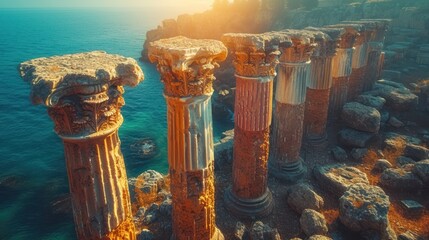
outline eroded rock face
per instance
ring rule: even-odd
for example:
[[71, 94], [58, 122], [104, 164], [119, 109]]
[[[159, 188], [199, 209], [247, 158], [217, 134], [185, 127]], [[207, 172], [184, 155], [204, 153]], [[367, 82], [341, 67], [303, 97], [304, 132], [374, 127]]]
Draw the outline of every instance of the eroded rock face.
[[379, 112], [374, 108], [366, 106], [360, 103], [354, 102], [350, 102], [345, 104], [341, 114], [341, 118], [347, 126], [357, 130], [373, 133], [377, 133], [380, 127], [380, 121], [381, 117]]
[[318, 166], [314, 168], [313, 173], [315, 177], [319, 182], [320, 186], [326, 190], [330, 191], [340, 197], [347, 189], [349, 187], [355, 184], [360, 183], [369, 184], [366, 174], [362, 172], [356, 168], [340, 164], [334, 164], [332, 165]]
[[299, 184], [294, 186], [289, 190], [289, 194], [287, 198], [288, 205], [299, 214], [300, 214], [306, 209], [308, 209], [319, 210], [323, 208], [324, 202], [323, 198], [313, 191], [309, 185], [305, 184]]
[[307, 209], [302, 212], [302, 214], [300, 218], [300, 222], [301, 228], [307, 236], [318, 235], [323, 235], [327, 234], [328, 230], [327, 224], [325, 219], [323, 215], [320, 213], [314, 210], [310, 209]]
[[363, 183], [358, 183], [351, 186], [343, 195], [340, 199], [340, 207], [339, 209], [340, 213], [339, 217], [342, 223], [348, 228], [353, 231], [374, 230], [381, 232], [385, 231], [388, 225], [388, 212], [390, 204], [389, 198], [381, 188], [379, 187]]

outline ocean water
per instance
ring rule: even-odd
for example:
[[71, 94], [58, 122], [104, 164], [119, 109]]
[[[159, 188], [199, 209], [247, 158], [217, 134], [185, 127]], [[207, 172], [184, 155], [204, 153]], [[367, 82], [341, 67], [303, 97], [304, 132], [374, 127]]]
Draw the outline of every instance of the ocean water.
[[[157, 26], [163, 18], [172, 17], [173, 9], [168, 10], [152, 9], [125, 10], [43, 9], [0, 10], [0, 141], [0, 181], [8, 179], [7, 184], [0, 185], [0, 239], [76, 239], [71, 215], [52, 212], [51, 202], [68, 192], [68, 187], [62, 143], [53, 130], [53, 124], [43, 106], [33, 106], [29, 100], [30, 88], [18, 75], [17, 66], [21, 62], [34, 58], [96, 50], [101, 50], [139, 59], [146, 31]], [[134, 177], [145, 170], [154, 169], [163, 173], [167, 172], [166, 106], [162, 93], [163, 87], [158, 74], [154, 66], [146, 63], [140, 63], [145, 75], [145, 80], [135, 88], [127, 88], [124, 97], [127, 104], [121, 109], [125, 120], [120, 130], [121, 147], [126, 163], [128, 177]], [[159, 153], [150, 159], [143, 160], [130, 146], [141, 138], [153, 138], [159, 149]], [[233, 123], [214, 121], [215, 141], [219, 139], [221, 132], [233, 127]]]

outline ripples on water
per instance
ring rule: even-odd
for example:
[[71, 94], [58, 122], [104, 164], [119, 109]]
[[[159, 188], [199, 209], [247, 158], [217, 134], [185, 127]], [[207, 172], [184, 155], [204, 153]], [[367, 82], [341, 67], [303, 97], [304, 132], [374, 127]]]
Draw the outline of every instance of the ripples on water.
[[[72, 217], [66, 214], [54, 214], [50, 205], [56, 198], [68, 192], [68, 186], [64, 161], [62, 143], [53, 131], [53, 125], [44, 107], [31, 105], [29, 98], [29, 86], [18, 76], [17, 65], [21, 62], [34, 58], [96, 50], [101, 50], [139, 59], [146, 30], [155, 27], [163, 19], [172, 15], [157, 8], [136, 11], [88, 10], [0, 10], [0, 78], [2, 82], [0, 90], [0, 121], [1, 125], [0, 144], [0, 181], [6, 177], [10, 177], [8, 186], [0, 185], [0, 239], [75, 239]], [[145, 75], [145, 81], [134, 88], [126, 88], [125, 97], [126, 104], [122, 110], [125, 120], [120, 130], [121, 146], [125, 159], [129, 178], [135, 176], [147, 169], [154, 169], [166, 173], [167, 169], [166, 108], [162, 93], [162, 86], [157, 72], [153, 65], [140, 63]], [[130, 150], [130, 145], [137, 140], [146, 137], [153, 138], [161, 151], [153, 159], [143, 161]], [[221, 132], [231, 127], [231, 123], [214, 122], [215, 139], [219, 137]], [[154, 12], [160, 13], [155, 16]]]

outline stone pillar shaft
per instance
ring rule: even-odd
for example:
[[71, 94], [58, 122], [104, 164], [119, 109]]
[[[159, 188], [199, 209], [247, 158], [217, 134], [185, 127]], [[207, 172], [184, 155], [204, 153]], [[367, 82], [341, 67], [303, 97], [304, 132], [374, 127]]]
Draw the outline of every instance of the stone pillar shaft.
[[220, 65], [216, 62], [223, 61], [226, 57], [227, 48], [220, 42], [213, 40], [196, 40], [183, 37], [168, 38], [151, 43], [149, 47], [149, 58], [152, 62], [156, 62], [158, 70], [165, 85], [164, 94], [167, 104], [168, 136], [168, 154], [169, 170], [171, 182], [173, 235], [171, 239], [186, 240], [195, 240], [206, 239], [219, 240], [224, 238], [221, 232], [217, 229], [215, 221], [215, 200], [213, 140], [211, 98], [213, 92], [212, 83], [214, 79], [213, 72], [214, 68]]
[[48, 106], [48, 112], [55, 125], [55, 131], [63, 140], [76, 231], [78, 239], [136, 239], [135, 228], [133, 224], [128, 184], [124, 161], [120, 148], [120, 141], [118, 135], [118, 129], [124, 120], [119, 110], [125, 104], [122, 95], [124, 91], [123, 85], [136, 86], [143, 78], [143, 73], [135, 60], [101, 52], [84, 53], [36, 59], [20, 64], [20, 70], [23, 78], [32, 83], [32, 95], [33, 103], [40, 103]]
[[365, 37], [360, 35], [355, 45], [352, 60], [352, 72], [350, 76], [348, 92], [348, 100], [351, 100], [358, 96], [363, 90], [364, 84], [364, 77], [366, 72], [367, 64], [368, 49], [368, 45], [365, 41]]

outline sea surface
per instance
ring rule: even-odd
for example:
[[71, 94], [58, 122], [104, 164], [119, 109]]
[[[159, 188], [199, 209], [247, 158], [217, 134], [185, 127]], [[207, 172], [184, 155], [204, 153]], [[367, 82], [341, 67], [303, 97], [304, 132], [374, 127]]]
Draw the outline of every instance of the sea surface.
[[[0, 239], [76, 239], [72, 216], [68, 214], [54, 212], [50, 204], [68, 192], [68, 187], [62, 142], [53, 131], [53, 124], [48, 115], [45, 107], [32, 105], [29, 98], [31, 88], [19, 76], [17, 69], [18, 63], [35, 58], [97, 50], [102, 50], [112, 53], [139, 59], [147, 30], [154, 28], [165, 18], [174, 16], [174, 9], [162, 9], [153, 8], [128, 10], [62, 9], [0, 9], [0, 183]], [[147, 63], [140, 63], [145, 75], [145, 80], [135, 88], [127, 88], [124, 97], [127, 104], [121, 109], [125, 120], [119, 132], [122, 143], [121, 148], [125, 159], [128, 177], [135, 177], [144, 170], [154, 169], [167, 174], [167, 137], [166, 106], [162, 94], [163, 86], [159, 79], [159, 75], [154, 66]], [[131, 145], [144, 138], [152, 138], [158, 146], [159, 152], [150, 159], [142, 159], [137, 152], [132, 150]], [[220, 122], [214, 121], [215, 142], [219, 139], [222, 132], [233, 127], [230, 121]]]

